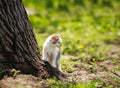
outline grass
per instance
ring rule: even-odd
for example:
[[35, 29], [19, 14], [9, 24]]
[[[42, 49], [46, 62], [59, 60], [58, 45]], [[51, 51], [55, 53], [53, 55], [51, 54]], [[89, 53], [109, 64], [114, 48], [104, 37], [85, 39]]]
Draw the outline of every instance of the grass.
[[[71, 61], [69, 60], [71, 59], [65, 59], [63, 58], [61, 59], [62, 67], [63, 70], [69, 72], [67, 73], [71, 73], [75, 70], [74, 66], [75, 62]], [[73, 65], [73, 63], [74, 63], [74, 64]]]
[[[63, 57], [61, 61], [62, 65], [62, 69], [68, 72], [68, 73], [72, 73], [75, 69], [74, 65], [78, 65], [82, 66], [86, 68], [90, 68], [89, 64], [86, 63], [91, 62], [93, 63], [91, 64], [95, 64], [96, 61], [102, 61], [109, 57], [108, 56], [107, 54], [111, 49], [110, 45], [120, 46], [119, 44], [120, 42], [115, 39], [119, 39], [120, 35], [120, 10], [119, 12], [120, 1], [118, 0], [90, 0], [92, 1], [86, 0], [79, 0], [73, 1], [75, 0], [69, 0], [69, 2], [66, 0], [53, 0], [55, 1], [49, 0], [40, 0], [42, 1], [36, 0], [37, 1], [31, 0], [23, 0], [24, 5], [29, 8], [33, 8], [36, 12], [34, 14], [30, 15], [29, 14], [29, 18], [33, 27], [40, 50], [42, 50], [42, 46], [46, 38], [50, 35], [54, 33], [60, 33], [63, 40], [63, 45], [61, 49], [62, 54], [67, 55], [71, 55], [78, 58], [81, 58], [81, 61], [76, 61], [75, 62], [73, 58], [65, 59]], [[89, 82], [85, 82], [76, 84], [72, 83], [65, 83], [65, 84], [59, 81], [54, 79], [50, 79], [48, 82], [50, 83], [50, 87], [53, 88], [98, 88], [94, 85], [101, 85], [102, 82], [99, 80], [93, 80]], [[113, 61], [115, 63], [120, 61], [118, 57], [110, 57]], [[118, 71], [120, 67], [118, 65], [117, 67], [113, 69]], [[81, 63], [82, 60], [85, 63]], [[111, 86], [107, 88], [112, 88]], [[120, 51], [119, 54], [120, 56]]]
[[49, 79], [48, 81], [50, 85], [49, 87], [52, 88], [95, 88], [102, 87], [106, 87], [106, 86], [102, 80], [93, 80], [89, 82], [83, 82], [76, 84], [75, 85], [74, 81], [70, 83], [64, 83], [60, 81], [59, 81], [54, 78], [55, 79]]

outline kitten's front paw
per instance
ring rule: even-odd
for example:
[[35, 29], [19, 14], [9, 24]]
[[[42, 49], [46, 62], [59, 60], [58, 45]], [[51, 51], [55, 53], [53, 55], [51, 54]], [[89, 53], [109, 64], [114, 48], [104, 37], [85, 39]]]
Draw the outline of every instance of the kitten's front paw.
[[51, 64], [52, 67], [56, 68], [56, 65], [55, 64]]
[[47, 62], [47, 59], [43, 57], [42, 60], [46, 62]]
[[60, 68], [57, 69], [61, 72], [62, 72], [62, 69]]

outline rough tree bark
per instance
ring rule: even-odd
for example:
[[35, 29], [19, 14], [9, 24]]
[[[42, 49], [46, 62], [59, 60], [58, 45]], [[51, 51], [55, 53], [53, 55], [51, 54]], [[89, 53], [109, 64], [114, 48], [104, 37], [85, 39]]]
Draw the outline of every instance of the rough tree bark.
[[46, 78], [59, 75], [61, 73], [55, 69], [52, 68], [48, 63], [44, 63], [41, 59], [40, 54], [37, 43], [35, 37], [33, 33], [32, 27], [28, 19], [27, 14], [21, 0], [0, 0], [0, 63], [2, 67], [9, 68], [13, 68], [21, 70], [22, 73], [30, 73], [34, 75], [39, 75], [43, 78]]

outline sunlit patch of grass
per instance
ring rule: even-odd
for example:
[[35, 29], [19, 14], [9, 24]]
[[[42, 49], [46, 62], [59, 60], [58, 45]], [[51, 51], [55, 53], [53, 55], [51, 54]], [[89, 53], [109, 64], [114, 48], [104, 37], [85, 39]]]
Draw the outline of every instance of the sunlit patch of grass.
[[55, 78], [57, 77], [53, 77], [53, 78], [47, 80], [49, 84], [53, 85], [54, 84], [57, 82], [61, 82]]
[[100, 80], [94, 80], [87, 82], [76, 83], [73, 81], [74, 82], [69, 82], [65, 83], [67, 82], [62, 82], [58, 80], [55, 78], [51, 79], [48, 79], [49, 87], [52, 88], [100, 88], [98, 87], [102, 88], [100, 87], [106, 87], [106, 84], [105, 86], [104, 81]]
[[74, 65], [75, 63], [70, 62], [69, 59], [61, 59], [62, 69], [63, 70], [68, 72], [69, 73], [73, 72], [75, 70]]
[[113, 68], [112, 72], [113, 70], [113, 72], [120, 71], [120, 65], [118, 65], [114, 68]]

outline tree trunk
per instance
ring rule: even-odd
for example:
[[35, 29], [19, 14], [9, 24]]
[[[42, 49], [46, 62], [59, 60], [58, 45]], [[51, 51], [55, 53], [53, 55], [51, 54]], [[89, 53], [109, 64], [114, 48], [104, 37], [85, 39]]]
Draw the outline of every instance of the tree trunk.
[[[42, 78], [46, 78], [51, 76], [55, 76], [59, 74], [59, 71], [56, 70], [51, 67], [48, 63], [44, 63], [41, 59], [40, 54], [37, 43], [35, 37], [33, 33], [32, 27], [29, 21], [24, 7], [21, 0], [0, 0], [0, 63], [2, 66], [3, 67], [12, 69], [11, 68], [19, 69], [22, 73], [29, 73], [34, 75], [38, 75], [39, 74]], [[57, 74], [53, 73], [56, 72], [57, 72]], [[52, 69], [54, 70], [51, 70]]]

